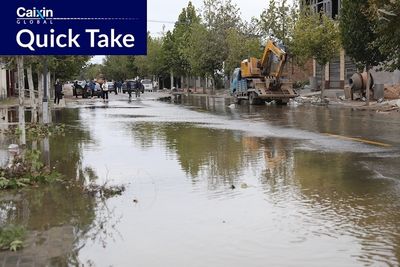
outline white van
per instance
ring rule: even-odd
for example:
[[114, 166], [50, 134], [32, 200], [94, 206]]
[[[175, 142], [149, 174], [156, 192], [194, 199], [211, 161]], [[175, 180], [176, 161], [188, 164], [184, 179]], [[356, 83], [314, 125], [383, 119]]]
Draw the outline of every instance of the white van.
[[145, 91], [148, 92], [153, 92], [153, 90], [154, 90], [152, 81], [149, 79], [143, 79], [141, 82], [143, 86]]

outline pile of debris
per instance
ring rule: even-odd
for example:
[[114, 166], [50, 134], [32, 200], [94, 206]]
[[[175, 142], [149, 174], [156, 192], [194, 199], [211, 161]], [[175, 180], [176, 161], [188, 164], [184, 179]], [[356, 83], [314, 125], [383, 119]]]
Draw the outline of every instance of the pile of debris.
[[313, 92], [311, 93], [306, 93], [302, 94], [298, 97], [293, 100], [299, 104], [308, 104], [324, 106], [329, 104], [329, 99], [326, 97], [322, 98], [320, 92]]
[[387, 85], [389, 86], [385, 86], [384, 95], [385, 99], [400, 99], [400, 85]]

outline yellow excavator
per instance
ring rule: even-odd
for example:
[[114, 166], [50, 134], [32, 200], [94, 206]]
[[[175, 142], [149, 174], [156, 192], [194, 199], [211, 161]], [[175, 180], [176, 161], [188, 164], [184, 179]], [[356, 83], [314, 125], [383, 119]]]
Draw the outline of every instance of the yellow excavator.
[[234, 70], [231, 81], [231, 94], [235, 97], [235, 102], [239, 104], [243, 100], [248, 100], [251, 105], [256, 105], [275, 100], [279, 104], [287, 104], [291, 98], [294, 98], [298, 96], [289, 80], [282, 78], [283, 71], [287, 58], [286, 48], [277, 38], [270, 38], [267, 42], [261, 59], [253, 58], [254, 57], [241, 61], [241, 67]]

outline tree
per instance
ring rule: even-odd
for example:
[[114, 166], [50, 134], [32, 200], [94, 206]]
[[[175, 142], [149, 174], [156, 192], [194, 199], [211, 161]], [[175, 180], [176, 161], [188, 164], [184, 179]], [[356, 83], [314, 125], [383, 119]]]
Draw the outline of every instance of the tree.
[[85, 66], [84, 71], [83, 69], [84, 76], [86, 79], [93, 80], [97, 78], [101, 73], [102, 75], [102, 68], [103, 66], [99, 64], [87, 64], [89, 65]]
[[223, 64], [225, 57], [219, 44], [218, 36], [214, 34], [211, 30], [207, 29], [205, 25], [201, 24], [198, 24], [193, 27], [193, 34], [189, 40], [189, 45], [186, 51], [187, 57], [192, 69], [195, 74], [200, 76], [211, 77], [213, 86], [214, 90], [218, 81], [222, 74]]
[[[338, 55], [340, 47], [340, 33], [337, 24], [323, 13], [313, 13], [315, 12], [308, 13], [304, 12], [300, 16], [294, 27], [293, 38], [291, 42], [291, 52], [297, 57], [299, 61], [305, 63], [309, 58], [314, 58], [317, 63], [321, 65], [323, 69], [323, 74], [325, 71], [325, 65], [335, 57]], [[322, 89], [324, 89], [324, 82], [323, 84]]]
[[154, 38], [148, 35], [147, 48], [147, 56], [139, 56], [135, 57], [135, 64], [139, 77], [149, 77], [155, 75], [157, 78], [168, 69], [164, 66], [164, 61], [162, 55], [162, 38]]
[[368, 17], [372, 25], [374, 25], [375, 41], [373, 41], [373, 45], [379, 49], [380, 53], [387, 56], [384, 66], [388, 71], [393, 71], [400, 68], [400, 14], [400, 1], [380, 0], [370, 0], [369, 3], [370, 4], [369, 8]]
[[[386, 57], [381, 52], [374, 42], [376, 41], [378, 37], [374, 30], [374, 24], [369, 20], [367, 12], [368, 8], [368, 0], [342, 0], [342, 12], [340, 18], [340, 29], [343, 46], [349, 56], [360, 66], [364, 66], [367, 72], [367, 77], [369, 77], [369, 71], [371, 67], [379, 65], [381, 62], [385, 61]], [[367, 86], [367, 103], [368, 105], [370, 96], [369, 91], [370, 87], [368, 81]]]
[[174, 35], [170, 32], [172, 31], [168, 31], [163, 39], [161, 50], [161, 61], [164, 67], [170, 74], [170, 78], [171, 80], [170, 84], [171, 90], [174, 85], [173, 76], [174, 78], [174, 72], [177, 72], [177, 67], [175, 67], [179, 65], [179, 60], [177, 56], [177, 48], [175, 44], [174, 37]]
[[175, 25], [173, 32], [174, 50], [175, 54], [174, 67], [175, 72], [180, 75], [184, 75], [188, 76], [191, 72], [190, 65], [188, 61], [187, 55], [185, 52], [188, 46], [188, 42], [192, 35], [192, 31], [193, 25], [196, 25], [200, 23], [200, 18], [197, 14], [194, 6], [190, 0], [188, 6], [182, 10]]
[[103, 62], [103, 66], [101, 70], [102, 74], [109, 80], [123, 80], [137, 76], [137, 72], [135, 64], [135, 58], [131, 56], [106, 56]]
[[228, 31], [227, 40], [228, 57], [225, 61], [224, 72], [225, 70], [225, 75], [230, 76], [236, 67], [240, 67], [240, 63], [245, 59], [252, 57], [260, 58], [262, 53], [260, 46], [261, 44], [259, 38], [252, 36], [248, 36], [233, 29]]
[[80, 75], [87, 63], [91, 57], [89, 56], [52, 56], [47, 58], [49, 65], [49, 69], [54, 73], [55, 77], [64, 80], [69, 80]]
[[268, 36], [272, 32], [278, 39], [282, 40], [285, 44], [289, 43], [293, 33], [293, 29], [298, 15], [298, 9], [296, 4], [289, 5], [287, 0], [282, 0], [279, 5], [275, 0], [271, 0], [268, 7], [262, 13], [258, 19], [254, 19], [254, 23], [258, 26], [258, 33], [263, 36]]
[[[228, 42], [227, 37], [229, 32], [233, 29], [242, 32], [244, 25], [242, 21], [241, 16], [240, 9], [230, 0], [204, 0], [204, 7], [203, 12], [204, 24], [212, 36], [213, 34], [213, 41], [216, 42], [215, 47], [221, 55], [221, 63], [227, 59], [228, 55], [228, 48], [227, 50]], [[209, 51], [214, 54], [217, 51]]]

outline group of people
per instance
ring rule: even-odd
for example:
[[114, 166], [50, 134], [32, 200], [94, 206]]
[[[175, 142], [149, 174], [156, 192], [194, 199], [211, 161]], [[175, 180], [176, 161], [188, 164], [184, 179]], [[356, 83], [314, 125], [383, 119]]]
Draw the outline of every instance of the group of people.
[[[139, 78], [133, 80], [129, 80], [124, 83], [123, 81], [114, 81], [110, 83], [106, 80], [102, 83], [97, 82], [96, 80], [92, 80], [86, 83], [84, 90], [88, 90], [90, 92], [89, 96], [93, 97], [98, 96], [103, 98], [103, 100], [108, 100], [109, 96], [109, 89], [110, 91], [109, 85], [113, 85], [113, 90], [116, 95], [125, 91], [128, 93], [130, 100], [132, 97], [132, 92], [134, 92], [136, 98], [140, 97], [140, 93], [144, 91], [144, 87]], [[54, 100], [54, 104], [59, 104], [60, 100], [63, 96], [62, 89], [62, 84], [58, 78], [54, 85], [55, 95]], [[80, 86], [76, 80], [73, 85], [75, 89]], [[126, 88], [126, 90], [123, 89], [124, 85]]]
[[131, 97], [132, 99], [132, 91], [136, 92], [135, 93], [135, 97], [137, 98], [140, 97], [140, 94], [143, 90], [144, 92], [143, 84], [139, 81], [141, 80], [137, 79], [133, 81], [127, 81], [126, 84], [126, 88], [130, 99]]

